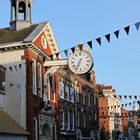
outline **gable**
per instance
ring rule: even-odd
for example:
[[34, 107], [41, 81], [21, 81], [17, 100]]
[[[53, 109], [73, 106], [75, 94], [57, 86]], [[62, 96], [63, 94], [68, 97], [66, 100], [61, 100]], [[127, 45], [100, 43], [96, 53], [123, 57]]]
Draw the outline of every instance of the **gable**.
[[51, 28], [51, 25], [48, 23], [46, 23], [46, 25], [43, 29], [36, 37], [33, 41], [33, 44], [43, 51], [43, 52], [48, 55], [57, 54], [55, 53], [59, 52], [59, 50], [55, 39], [54, 34]]

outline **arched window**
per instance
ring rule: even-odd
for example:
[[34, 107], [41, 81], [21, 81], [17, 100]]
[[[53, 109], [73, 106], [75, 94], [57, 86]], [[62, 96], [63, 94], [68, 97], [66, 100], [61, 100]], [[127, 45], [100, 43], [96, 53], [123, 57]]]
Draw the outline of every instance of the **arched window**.
[[37, 132], [38, 132], [37, 129], [37, 120], [34, 116], [33, 121], [33, 140], [37, 140], [37, 135], [38, 137]]
[[47, 137], [45, 138], [50, 137], [51, 133], [51, 131], [49, 125], [46, 123], [45, 123], [42, 128], [42, 136]]

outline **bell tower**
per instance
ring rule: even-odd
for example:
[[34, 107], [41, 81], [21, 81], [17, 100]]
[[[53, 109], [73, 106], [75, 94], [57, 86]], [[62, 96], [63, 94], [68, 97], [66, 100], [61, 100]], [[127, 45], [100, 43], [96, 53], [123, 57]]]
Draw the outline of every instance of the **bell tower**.
[[32, 0], [10, 0], [11, 2], [11, 13], [10, 28], [13, 30], [18, 31], [28, 27], [30, 27], [31, 23], [32, 13]]

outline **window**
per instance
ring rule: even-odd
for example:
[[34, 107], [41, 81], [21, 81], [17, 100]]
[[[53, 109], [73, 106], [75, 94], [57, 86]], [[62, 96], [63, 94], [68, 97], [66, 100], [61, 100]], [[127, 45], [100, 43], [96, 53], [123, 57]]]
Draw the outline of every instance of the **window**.
[[38, 71], [38, 92], [39, 96], [43, 97], [42, 96], [42, 67], [40, 63], [39, 62], [37, 67]]
[[84, 112], [83, 117], [83, 121], [84, 119], [83, 125], [85, 129], [86, 126], [86, 114]]
[[88, 105], [90, 108], [90, 99], [91, 101], [90, 96], [90, 91], [88, 94]]
[[55, 101], [55, 83], [56, 85], [55, 81], [55, 77], [56, 76], [52, 75], [49, 77], [50, 81], [50, 85], [51, 89], [52, 93], [51, 91], [52, 97], [52, 101]]
[[36, 80], [36, 61], [37, 60], [33, 59], [32, 66], [32, 82], [33, 94], [37, 94]]
[[76, 89], [77, 98], [77, 102], [80, 102], [80, 95], [79, 92], [80, 94], [80, 89], [78, 85]]
[[70, 112], [68, 112], [67, 115], [67, 130], [70, 130]]
[[96, 93], [94, 93], [94, 105], [96, 105]]
[[59, 94], [60, 98], [64, 98], [64, 85], [61, 81], [60, 84]]
[[80, 112], [78, 110], [77, 117], [77, 124], [79, 128], [80, 126]]
[[37, 140], [38, 139], [37, 136], [37, 120], [34, 116], [33, 121], [33, 140]]
[[65, 85], [65, 100], [66, 98], [69, 102], [69, 86], [67, 85]]
[[70, 96], [71, 102], [75, 103], [74, 102], [74, 100], [75, 92], [73, 87], [70, 87]]
[[65, 129], [65, 115], [64, 111], [61, 111], [60, 114], [60, 129], [63, 130]]
[[85, 104], [86, 100], [85, 102], [86, 98], [85, 100], [86, 96], [85, 98], [86, 94], [84, 89], [83, 92], [83, 104]]
[[44, 101], [50, 100], [50, 83], [49, 78], [45, 77], [44, 78]]
[[74, 113], [71, 113], [71, 130], [74, 131], [75, 129], [75, 118]]

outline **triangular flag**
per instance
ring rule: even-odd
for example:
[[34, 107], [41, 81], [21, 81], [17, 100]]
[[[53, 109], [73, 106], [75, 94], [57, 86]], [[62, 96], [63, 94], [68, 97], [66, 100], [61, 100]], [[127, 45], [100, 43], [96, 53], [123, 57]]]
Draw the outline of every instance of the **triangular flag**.
[[137, 96], [134, 96], [135, 99], [137, 99]]
[[114, 98], [116, 98], [116, 95], [114, 95]]
[[136, 26], [137, 32], [139, 30], [140, 22], [136, 22], [138, 23], [135, 23], [135, 28]]
[[16, 71], [17, 71], [17, 66], [16, 65], [14, 66]]
[[126, 108], [127, 104], [127, 102], [125, 105]]
[[129, 103], [129, 107], [131, 104], [132, 103]]
[[129, 96], [130, 100], [132, 97], [133, 96]]
[[125, 104], [122, 104], [122, 108], [124, 105]]
[[73, 54], [75, 51], [75, 47], [72, 47], [71, 49]]
[[10, 67], [9, 68], [12, 72], [12, 67]]
[[127, 97], [125, 94], [124, 96], [125, 100]]
[[79, 46], [78, 46], [80, 50], [81, 51], [82, 51], [83, 45], [84, 44], [79, 44]]
[[19, 68], [21, 69], [22, 64], [19, 64]]
[[4, 87], [5, 89], [6, 82], [2, 82], [3, 89]]
[[13, 85], [11, 82], [10, 84], [11, 88]]
[[58, 58], [59, 54], [59, 53], [60, 52], [56, 53], [56, 57]]
[[105, 35], [106, 38], [109, 43], [110, 41], [110, 34]]
[[17, 88], [18, 89], [20, 89], [21, 84], [20, 86], [18, 83]]
[[129, 34], [130, 26], [128, 26], [124, 28], [125, 31], [127, 35]]
[[101, 45], [101, 38], [100, 37], [95, 40], [99, 43], [100, 47]]
[[64, 50], [65, 55], [68, 56], [68, 50]]
[[92, 41], [88, 41], [87, 43], [92, 50]]
[[115, 31], [114, 33], [118, 40], [119, 34], [119, 30]]
[[50, 55], [50, 59], [53, 60], [53, 55]]
[[121, 95], [119, 95], [119, 96], [121, 100]]

